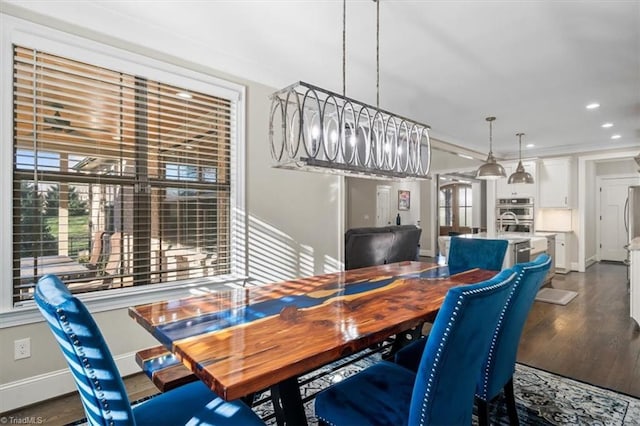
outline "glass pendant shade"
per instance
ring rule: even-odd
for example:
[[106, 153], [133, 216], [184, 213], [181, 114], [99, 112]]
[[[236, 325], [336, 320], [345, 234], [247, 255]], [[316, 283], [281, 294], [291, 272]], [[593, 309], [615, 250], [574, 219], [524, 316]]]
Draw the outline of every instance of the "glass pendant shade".
[[520, 183], [525, 184], [533, 184], [534, 182], [533, 176], [529, 173], [525, 171], [524, 167], [521, 160], [522, 157], [521, 152], [521, 138], [525, 133], [519, 133], [515, 135], [519, 137], [519, 161], [515, 172], [509, 176], [508, 180], [508, 184], [516, 184]]
[[490, 144], [490, 148], [488, 156], [486, 161], [483, 165], [479, 167], [476, 173], [476, 177], [479, 179], [488, 180], [496, 180], [501, 178], [506, 177], [506, 173], [502, 165], [497, 162], [492, 152], [492, 123], [495, 119], [495, 117], [487, 117], [485, 120], [489, 122], [490, 128], [490, 134], [489, 138]]

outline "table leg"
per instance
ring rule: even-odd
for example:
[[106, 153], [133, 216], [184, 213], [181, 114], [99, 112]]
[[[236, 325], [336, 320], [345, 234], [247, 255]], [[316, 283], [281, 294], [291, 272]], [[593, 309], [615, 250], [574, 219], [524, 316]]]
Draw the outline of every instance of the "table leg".
[[292, 377], [271, 387], [272, 398], [277, 421], [279, 426], [283, 420], [286, 426], [307, 426], [307, 420], [301, 396], [298, 382], [296, 377]]
[[395, 339], [390, 352], [389, 357], [392, 359], [396, 352], [405, 346], [418, 339], [422, 337], [422, 325], [410, 329], [396, 335]]

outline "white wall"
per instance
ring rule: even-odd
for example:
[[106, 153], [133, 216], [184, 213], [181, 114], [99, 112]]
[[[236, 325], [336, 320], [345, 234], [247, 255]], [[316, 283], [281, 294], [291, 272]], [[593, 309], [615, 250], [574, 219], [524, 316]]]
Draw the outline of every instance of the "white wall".
[[571, 260], [577, 263], [577, 268], [573, 268], [583, 272], [591, 263], [597, 259], [597, 237], [596, 233], [597, 219], [597, 213], [596, 209], [597, 201], [596, 177], [599, 173], [603, 175], [637, 173], [637, 168], [633, 163], [632, 158], [637, 154], [637, 150], [620, 150], [618, 151], [605, 151], [597, 153], [583, 155], [578, 157], [578, 209], [574, 210], [573, 223], [574, 229], [577, 229], [577, 255]]
[[346, 225], [345, 229], [360, 227], [376, 227], [376, 194], [378, 185], [390, 185], [388, 181], [369, 179], [350, 178], [345, 178], [345, 189], [347, 194], [346, 217]]
[[437, 234], [435, 224], [436, 220], [435, 215], [435, 210], [436, 184], [435, 179], [421, 182], [420, 189], [421, 208], [420, 211], [420, 221], [422, 229], [420, 244], [420, 254], [426, 256], [436, 256], [436, 242]]
[[[401, 220], [401, 224], [405, 224], [419, 225], [421, 218], [421, 181], [417, 180], [413, 181], [400, 182], [385, 180], [379, 180], [356, 178], [346, 178], [346, 190], [348, 194], [347, 213], [347, 229], [351, 228], [369, 226], [375, 226], [376, 212], [376, 194], [377, 186], [381, 185], [390, 186], [389, 209], [389, 220], [390, 224], [395, 225], [396, 215], [400, 214]], [[406, 190], [410, 191], [410, 209], [406, 211], [398, 211], [398, 190]]]
[[[594, 163], [591, 162], [586, 164], [586, 172], [585, 187], [593, 189], [590, 191], [586, 191], [585, 198], [585, 217], [584, 215], [585, 226], [588, 231], [583, 236], [585, 251], [585, 259], [595, 259], [597, 253], [596, 238], [596, 234], [595, 230], [597, 225], [596, 196], [595, 188], [596, 188], [595, 179], [596, 181]], [[575, 260], [577, 261], [577, 255]]]
[[639, 167], [635, 161], [631, 157], [626, 159], [601, 161], [595, 163], [595, 175], [599, 177], [610, 176], [621, 176], [626, 175], [633, 176], [637, 176]]
[[[268, 147], [268, 125], [269, 101], [267, 96], [276, 89], [219, 72], [206, 65], [208, 52], [201, 51], [199, 56], [186, 57], [188, 48], [182, 57], [181, 46], [168, 46], [160, 40], [167, 40], [161, 29], [145, 26], [141, 23], [132, 31], [125, 20], [113, 20], [108, 33], [98, 33], [91, 30], [102, 26], [101, 16], [89, 13], [91, 5], [80, 2], [73, 5], [80, 13], [85, 10], [85, 19], [78, 24], [68, 24], [62, 21], [63, 17], [53, 19], [4, 4], [2, 11], [36, 22], [180, 66], [235, 82], [246, 86], [246, 204], [248, 220], [247, 272], [260, 281], [275, 281], [299, 276], [341, 269], [342, 221], [342, 189], [341, 178], [317, 174], [286, 171], [271, 168]], [[0, 413], [15, 407], [16, 402], [24, 405], [74, 390], [68, 378], [66, 365], [47, 328], [43, 323], [38, 323], [0, 329]], [[115, 357], [120, 360], [121, 373], [128, 374], [138, 371], [132, 360], [132, 353], [158, 343], [129, 317], [126, 308], [97, 314], [96, 318]], [[32, 358], [13, 361], [13, 340], [25, 337], [31, 337]], [[11, 200], [1, 200], [7, 205]]]

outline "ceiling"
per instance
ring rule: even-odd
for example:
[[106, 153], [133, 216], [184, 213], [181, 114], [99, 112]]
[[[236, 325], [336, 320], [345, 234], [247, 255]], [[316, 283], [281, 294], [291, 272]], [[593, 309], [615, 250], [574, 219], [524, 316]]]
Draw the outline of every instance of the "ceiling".
[[[566, 1], [560, 0], [496, 1], [416, 1], [382, 0], [380, 4], [380, 107], [431, 126], [435, 138], [484, 153], [488, 151], [489, 129], [484, 117], [497, 116], [493, 130], [494, 153], [504, 159], [517, 157], [517, 132], [523, 132], [523, 157], [529, 157], [625, 148], [640, 149], [640, 1]], [[4, 10], [42, 14], [85, 31], [97, 32], [279, 89], [299, 80], [342, 93], [342, 2], [325, 0], [273, 1], [166, 1], [149, 3], [145, 1], [2, 1]], [[346, 96], [374, 105], [376, 101], [376, 3], [370, 0], [348, 0], [347, 7]], [[585, 106], [594, 101], [602, 106], [590, 111]], [[600, 126], [608, 121], [614, 125], [607, 130]]]

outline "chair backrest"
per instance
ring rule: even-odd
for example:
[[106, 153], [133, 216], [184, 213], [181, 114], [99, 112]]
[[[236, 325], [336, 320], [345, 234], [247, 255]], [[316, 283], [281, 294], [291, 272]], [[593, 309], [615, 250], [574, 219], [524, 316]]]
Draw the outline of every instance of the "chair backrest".
[[119, 275], [122, 258], [122, 232], [116, 232], [111, 235], [110, 240], [110, 246], [109, 253], [106, 264], [103, 270], [105, 274], [110, 275]]
[[97, 265], [99, 262], [102, 254], [103, 242], [104, 231], [98, 231], [94, 233], [90, 258], [88, 262], [91, 265]]
[[433, 325], [420, 362], [413, 390], [408, 424], [471, 424], [475, 387], [482, 363], [500, 314], [511, 291], [516, 274], [512, 269], [506, 269], [490, 280], [473, 285], [455, 287], [449, 290]]
[[447, 261], [451, 274], [475, 268], [499, 271], [501, 270], [508, 245], [506, 240], [455, 237], [451, 237], [448, 257]]
[[518, 347], [523, 328], [536, 296], [551, 265], [551, 258], [546, 254], [540, 254], [535, 261], [514, 265], [517, 276], [513, 289], [502, 312], [483, 366], [481, 375], [476, 388], [476, 396], [486, 401], [493, 399], [511, 379], [515, 370], [515, 365]]
[[48, 323], [59, 345], [72, 373], [84, 407], [88, 423], [92, 425], [131, 425], [135, 423], [125, 387], [112, 356], [96, 323], [82, 302], [72, 295], [61, 281], [55, 275], [46, 275], [39, 280], [34, 295], [37, 306]]

